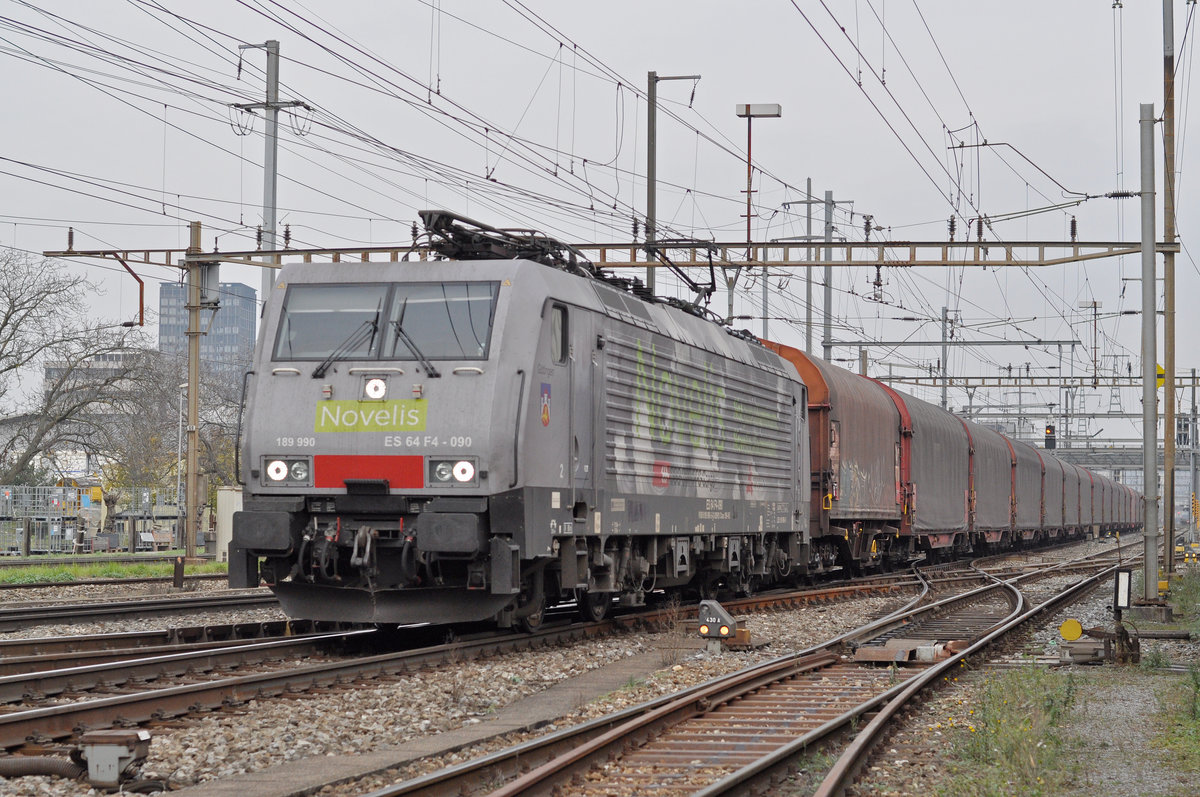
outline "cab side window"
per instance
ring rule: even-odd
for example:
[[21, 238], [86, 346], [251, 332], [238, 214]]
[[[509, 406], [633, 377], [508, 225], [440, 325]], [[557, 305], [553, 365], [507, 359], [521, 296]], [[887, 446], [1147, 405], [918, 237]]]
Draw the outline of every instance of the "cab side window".
[[557, 364], [565, 363], [569, 354], [568, 319], [566, 307], [561, 305], [552, 305], [551, 310], [550, 328], [551, 340], [551, 353], [552, 361]]

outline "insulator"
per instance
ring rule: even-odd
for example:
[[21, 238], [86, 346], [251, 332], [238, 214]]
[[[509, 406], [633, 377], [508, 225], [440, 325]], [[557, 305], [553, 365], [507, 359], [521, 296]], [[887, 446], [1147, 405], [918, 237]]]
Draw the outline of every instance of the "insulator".
[[637, 217], [633, 217], [632, 222], [632, 238], [635, 242], [638, 238], [639, 234], [639, 223]]
[[948, 220], [949, 241], [954, 241], [956, 233], [956, 216], [951, 215]]
[[261, 249], [263, 242], [263, 230], [260, 224], [256, 229], [256, 249]]
[[977, 239], [982, 242], [983, 230], [983, 224], [984, 222], [982, 217], [977, 218]]
[[415, 243], [419, 235], [419, 229], [416, 221], [413, 221], [411, 228], [411, 237]]
[[67, 251], [73, 251], [73, 242], [74, 234], [73, 227], [68, 227], [68, 242]]
[[1072, 216], [1070, 223], [1070, 238], [1073, 243], [1077, 240], [1077, 221], [1076, 217]]
[[289, 248], [291, 240], [290, 224], [285, 224], [284, 227], [283, 242], [285, 248]]

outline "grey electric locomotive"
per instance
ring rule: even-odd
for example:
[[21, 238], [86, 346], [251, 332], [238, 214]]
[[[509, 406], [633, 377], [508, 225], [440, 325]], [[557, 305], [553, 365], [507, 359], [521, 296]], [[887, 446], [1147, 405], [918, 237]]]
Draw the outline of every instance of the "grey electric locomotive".
[[230, 571], [231, 585], [270, 584], [290, 616], [389, 623], [448, 622], [494, 618], [502, 625], [537, 626], [547, 605], [576, 597], [585, 614], [600, 617], [615, 598], [637, 606], [649, 590], [690, 585], [705, 593], [719, 585], [744, 589], [798, 570], [808, 559], [809, 462], [805, 388], [793, 367], [756, 342], [701, 317], [697, 308], [645, 301], [629, 292], [630, 282], [611, 278], [538, 235], [492, 229], [446, 213], [424, 213], [435, 247], [447, 259], [382, 263], [297, 264], [284, 267], [267, 305], [247, 393], [243, 464], [244, 510], [235, 516]]

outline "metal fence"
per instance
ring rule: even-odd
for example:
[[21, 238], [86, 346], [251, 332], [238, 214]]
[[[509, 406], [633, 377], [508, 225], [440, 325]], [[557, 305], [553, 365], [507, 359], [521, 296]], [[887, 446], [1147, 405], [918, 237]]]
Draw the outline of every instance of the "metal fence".
[[112, 531], [106, 533], [101, 528], [104, 509], [98, 490], [88, 487], [58, 487], [9, 485], [0, 487], [0, 554], [18, 554], [24, 551], [27, 537], [29, 553], [81, 553], [110, 550], [119, 551], [129, 550], [130, 535], [134, 534], [135, 548], [144, 550], [149, 544], [145, 536], [165, 528], [173, 529], [180, 512], [175, 486], [124, 488], [114, 508]]
[[90, 488], [65, 487], [17, 486], [2, 486], [0, 490], [0, 520], [70, 518], [79, 517], [81, 509], [92, 507], [92, 494]]
[[25, 523], [29, 523], [29, 553], [73, 553], [77, 551], [80, 534], [73, 520], [66, 524], [60, 519], [43, 519], [37, 520], [28, 518], [19, 520], [0, 520], [0, 552], [10, 555], [17, 555], [23, 552]]

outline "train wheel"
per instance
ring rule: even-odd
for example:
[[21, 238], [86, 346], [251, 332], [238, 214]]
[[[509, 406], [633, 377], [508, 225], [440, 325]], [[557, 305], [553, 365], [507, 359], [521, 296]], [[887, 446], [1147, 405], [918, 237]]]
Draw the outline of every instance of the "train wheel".
[[545, 620], [546, 608], [544, 596], [540, 601], [535, 610], [521, 618], [517, 621], [519, 629], [528, 633], [536, 631], [541, 628]]
[[611, 603], [611, 597], [610, 593], [583, 591], [577, 591], [576, 599], [580, 615], [584, 622], [599, 622], [607, 616]]

